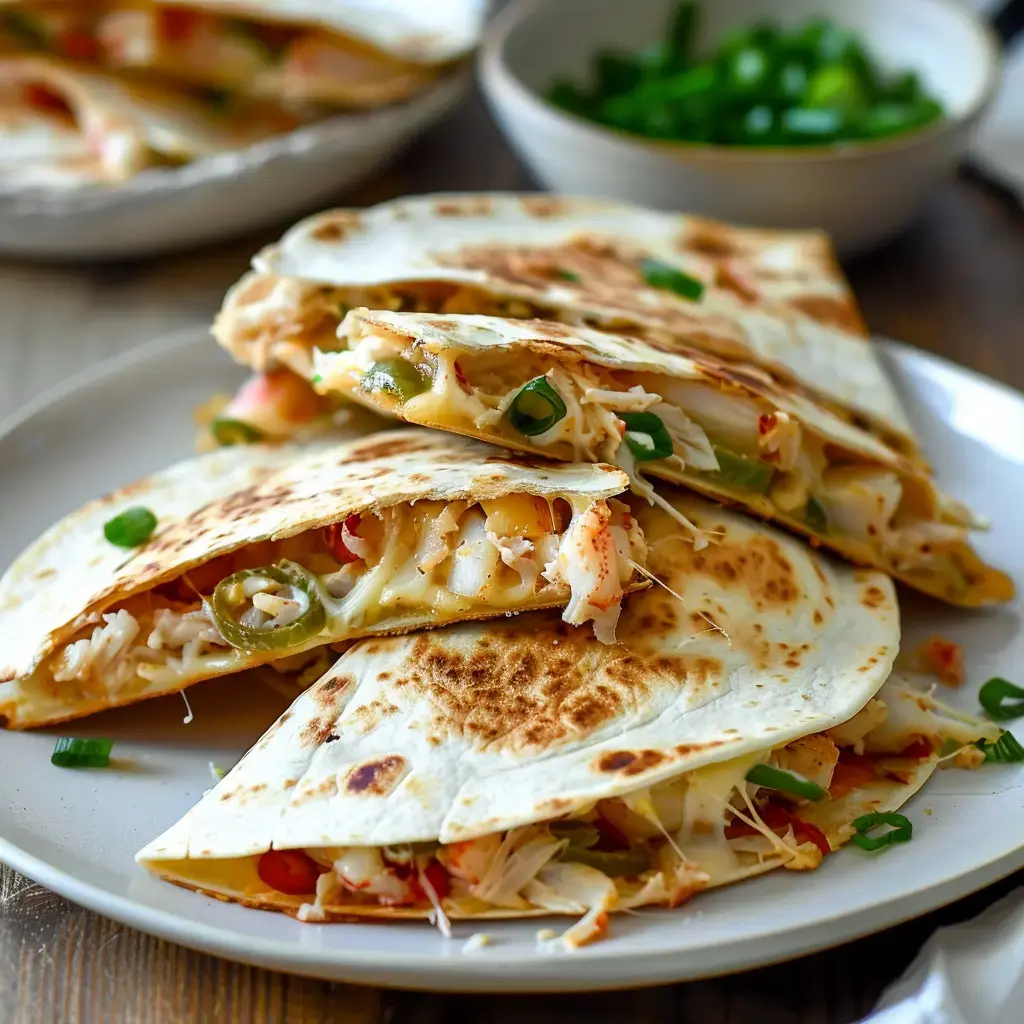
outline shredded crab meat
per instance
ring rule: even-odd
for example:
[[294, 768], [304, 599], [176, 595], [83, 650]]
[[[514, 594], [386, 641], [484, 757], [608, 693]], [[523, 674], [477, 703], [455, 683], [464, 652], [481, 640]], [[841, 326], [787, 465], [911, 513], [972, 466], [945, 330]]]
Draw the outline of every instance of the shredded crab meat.
[[[618, 414], [649, 412], [659, 417], [672, 440], [674, 451], [667, 461], [679, 472], [713, 473], [721, 471], [715, 447], [776, 469], [767, 494], [779, 511], [803, 522], [811, 498], [824, 510], [830, 533], [842, 534], [881, 554], [894, 572], [948, 572], [952, 554], [967, 543], [967, 529], [979, 525], [969, 511], [918, 479], [906, 484], [896, 470], [886, 464], [831, 464], [824, 436], [806, 428], [792, 415], [748, 396], [692, 381], [635, 373], [622, 382], [623, 372], [574, 363], [545, 369], [544, 378], [565, 404], [567, 414], [545, 432], [528, 438], [532, 447], [570, 446], [575, 460], [614, 462], [628, 472], [633, 490], [674, 517], [688, 530], [698, 548], [706, 545], [707, 537], [661, 498], [623, 442], [625, 424]], [[499, 428], [526, 381], [506, 365], [499, 374], [488, 361], [477, 374], [458, 373], [455, 362], [462, 351], [432, 346], [428, 336], [412, 345], [379, 327], [364, 327], [357, 318], [353, 328], [341, 328], [354, 347], [348, 352], [323, 354], [316, 372], [345, 386], [345, 374], [366, 371], [380, 352], [432, 366], [431, 395], [412, 398], [405, 407], [411, 419], [429, 407], [435, 416], [462, 418], [485, 433]], [[647, 384], [628, 384], [639, 376]], [[907, 497], [906, 488], [922, 491]]]

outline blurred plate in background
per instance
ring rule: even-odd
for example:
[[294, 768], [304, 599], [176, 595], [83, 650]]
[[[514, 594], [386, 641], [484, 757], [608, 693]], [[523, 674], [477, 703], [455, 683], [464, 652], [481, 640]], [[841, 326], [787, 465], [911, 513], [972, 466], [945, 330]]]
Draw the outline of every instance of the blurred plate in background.
[[459, 71], [445, 76], [405, 102], [364, 113], [342, 114], [266, 140], [246, 149], [220, 154], [172, 170], [160, 169], [143, 172], [121, 185], [62, 191], [16, 188], [0, 190], [0, 256], [65, 260], [97, 259], [112, 260], [155, 255], [225, 239], [326, 206], [393, 157], [421, 132], [447, 114], [466, 93], [470, 73]]

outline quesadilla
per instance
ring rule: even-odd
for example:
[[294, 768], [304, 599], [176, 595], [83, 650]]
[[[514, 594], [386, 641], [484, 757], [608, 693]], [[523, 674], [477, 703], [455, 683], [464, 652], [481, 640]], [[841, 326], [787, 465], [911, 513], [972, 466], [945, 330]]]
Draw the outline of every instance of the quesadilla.
[[968, 742], [979, 734], [971, 726], [941, 715], [925, 694], [906, 701], [906, 685], [889, 675], [899, 644], [899, 615], [892, 583], [883, 575], [832, 563], [792, 539], [695, 498], [676, 496], [672, 503], [723, 543], [698, 553], [663, 509], [634, 507], [650, 546], [650, 566], [665, 584], [630, 597], [613, 649], [543, 613], [495, 623], [461, 625], [419, 635], [361, 641], [349, 649], [323, 679], [300, 697], [211, 792], [136, 859], [163, 879], [254, 907], [288, 912], [306, 921], [432, 918], [446, 930], [448, 920], [562, 914], [583, 916], [561, 939], [572, 947], [601, 936], [609, 913], [647, 906], [677, 906], [696, 893], [778, 868], [812, 869], [850, 837], [861, 814], [895, 811], [927, 780], [945, 738]]
[[70, 66], [48, 58], [0, 57], [0, 182], [34, 185], [61, 186], [122, 182], [147, 167], [174, 165], [246, 145], [280, 127], [257, 121], [243, 126], [211, 118], [210, 111], [194, 100], [156, 87], [125, 81]]
[[248, 3], [220, 0], [183, 3], [160, 0], [114, 0], [89, 4], [45, 1], [0, 3], [0, 51], [49, 53], [110, 71], [135, 73], [194, 89], [215, 90], [217, 102], [224, 103], [224, 94], [256, 96], [287, 106], [369, 107], [402, 100], [432, 80], [447, 63], [464, 55], [475, 45], [484, 5], [473, 0], [413, 5], [392, 0], [254, 0]]
[[[403, 430], [309, 450], [252, 447], [192, 460], [93, 503], [55, 525], [17, 560], [0, 583], [4, 632], [0, 644], [0, 714], [14, 728], [35, 726], [177, 690], [202, 680], [285, 659], [340, 641], [540, 608], [563, 607], [566, 622], [591, 622], [604, 643], [612, 641], [624, 591], [644, 585], [637, 575], [645, 560], [644, 540], [626, 505], [612, 498], [629, 485], [623, 471], [605, 465], [567, 465], [508, 455], [493, 448], [427, 431]], [[140, 518], [153, 533], [126, 537]]]
[[[804, 397], [786, 390], [755, 369], [659, 351], [639, 340], [561, 324], [466, 315], [440, 315], [360, 311], [350, 312], [339, 331], [346, 350], [314, 353], [314, 386], [323, 393], [342, 395], [409, 422], [469, 435], [517, 450], [572, 460], [598, 460], [619, 465], [629, 474], [633, 490], [654, 502], [660, 499], [645, 474], [684, 484], [709, 496], [734, 502], [802, 533], [859, 563], [874, 566], [933, 596], [966, 607], [1011, 599], [1014, 589], [1008, 577], [985, 564], [970, 546], [967, 531], [978, 524], [968, 510], [942, 493], [922, 466]], [[704, 532], [680, 518], [700, 548], [708, 541]]]
[[363, 211], [335, 210], [305, 220], [254, 258], [254, 270], [229, 292], [214, 328], [216, 338], [236, 360], [259, 370], [283, 364], [308, 377], [312, 349], [328, 348], [346, 309], [356, 307], [440, 313], [467, 313], [553, 320], [638, 336], [660, 350], [687, 355], [694, 349], [724, 361], [754, 364], [909, 455], [917, 450], [912, 431], [835, 260], [827, 235], [812, 232], [754, 230], [595, 199], [485, 193], [408, 197]]

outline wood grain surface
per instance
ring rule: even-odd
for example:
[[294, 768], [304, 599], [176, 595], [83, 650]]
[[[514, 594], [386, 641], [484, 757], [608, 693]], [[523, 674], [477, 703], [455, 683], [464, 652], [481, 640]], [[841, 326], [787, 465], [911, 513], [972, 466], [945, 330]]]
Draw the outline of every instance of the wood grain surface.
[[[973, 915], [1024, 878], [1010, 878], [943, 911], [835, 950], [731, 978], [625, 993], [584, 996], [440, 996], [366, 989], [297, 978], [241, 966], [161, 942], [80, 909], [4, 867], [0, 871], [0, 1024], [176, 1024], [183, 1021], [318, 1024], [446, 1024], [450, 1021], [545, 1024], [568, 1021], [652, 1023], [666, 1021], [778, 1024], [849, 1024], [867, 1013], [883, 987], [901, 972], [936, 926]], [[1024, 214], [996, 190], [962, 177], [936, 197], [923, 221], [898, 242], [848, 268], [871, 325], [876, 332], [909, 341], [1024, 389]], [[254, 249], [277, 235], [273, 232], [210, 250], [149, 263], [65, 269], [0, 265], [0, 419], [57, 382], [101, 360], [177, 327], [208, 323], [225, 289], [243, 272]], [[505, 146], [478, 100], [471, 100], [458, 114], [419, 142], [395, 168], [344, 201], [360, 206], [409, 191], [530, 188], [532, 184]]]

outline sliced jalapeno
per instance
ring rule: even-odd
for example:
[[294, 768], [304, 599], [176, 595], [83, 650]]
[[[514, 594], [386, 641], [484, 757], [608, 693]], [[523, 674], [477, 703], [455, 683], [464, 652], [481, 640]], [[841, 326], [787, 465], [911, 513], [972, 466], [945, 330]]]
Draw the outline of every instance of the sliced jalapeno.
[[766, 494], [770, 488], [775, 474], [774, 468], [766, 464], [740, 456], [715, 446], [714, 451], [719, 464], [719, 472], [709, 475], [717, 477], [725, 484], [734, 489]]
[[428, 380], [409, 362], [399, 357], [376, 362], [363, 377], [360, 383], [361, 388], [370, 393], [382, 391], [393, 395], [404, 403], [417, 395], [426, 391], [429, 385]]
[[[210, 604], [210, 612], [223, 638], [233, 647], [247, 651], [280, 651], [295, 647], [321, 632], [326, 624], [326, 612], [318, 592], [316, 578], [304, 568], [293, 562], [285, 561], [277, 565], [240, 571], [221, 581], [215, 589]], [[239, 621], [239, 612], [249, 606], [250, 598], [244, 596], [243, 586], [245, 580], [262, 579], [290, 588], [290, 598], [302, 601], [306, 606], [299, 617], [289, 625], [279, 627], [249, 626]]]

